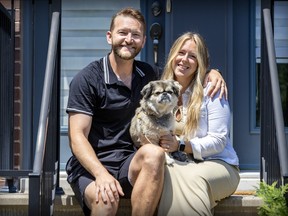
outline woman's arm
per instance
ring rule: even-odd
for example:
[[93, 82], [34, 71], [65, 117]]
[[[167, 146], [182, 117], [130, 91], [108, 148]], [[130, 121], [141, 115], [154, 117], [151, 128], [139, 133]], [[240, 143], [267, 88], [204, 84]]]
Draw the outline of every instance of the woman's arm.
[[[204, 106], [202, 106], [200, 123], [198, 131], [196, 137], [190, 140], [191, 145], [193, 153], [195, 158], [201, 160], [206, 157], [217, 154], [223, 151], [227, 142], [227, 139], [229, 135], [230, 123], [230, 108], [227, 100], [221, 99], [219, 97], [211, 98], [206, 97]], [[219, 91], [215, 96], [219, 96]]]

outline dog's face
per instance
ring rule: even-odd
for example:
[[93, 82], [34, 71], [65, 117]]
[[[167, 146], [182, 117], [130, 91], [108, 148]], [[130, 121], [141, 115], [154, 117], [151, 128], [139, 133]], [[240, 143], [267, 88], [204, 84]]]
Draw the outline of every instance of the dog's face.
[[149, 109], [149, 113], [154, 112], [157, 116], [161, 116], [166, 114], [172, 111], [177, 104], [179, 95], [180, 95], [181, 86], [177, 81], [167, 80], [160, 80], [156, 81], [152, 81], [150, 82], [142, 89], [141, 94], [143, 95], [143, 99], [141, 101], [141, 106], [143, 106], [147, 109]]

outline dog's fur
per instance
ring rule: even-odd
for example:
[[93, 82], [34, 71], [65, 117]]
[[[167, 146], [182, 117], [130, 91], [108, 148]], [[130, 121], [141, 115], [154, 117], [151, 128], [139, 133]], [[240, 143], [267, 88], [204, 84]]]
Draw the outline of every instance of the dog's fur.
[[132, 119], [130, 129], [130, 134], [135, 146], [139, 148], [142, 145], [149, 143], [158, 145], [161, 136], [169, 133], [174, 131], [174, 121], [173, 111], [177, 105], [179, 94], [180, 96], [181, 85], [177, 81], [167, 80], [161, 80], [157, 81], [152, 81], [143, 87], [141, 93], [143, 97], [140, 102], [140, 107], [137, 108], [134, 116]]

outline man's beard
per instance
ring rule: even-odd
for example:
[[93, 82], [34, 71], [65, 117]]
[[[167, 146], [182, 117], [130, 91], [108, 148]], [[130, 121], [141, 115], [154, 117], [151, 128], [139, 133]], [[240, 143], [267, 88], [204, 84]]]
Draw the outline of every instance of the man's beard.
[[129, 60], [133, 59], [138, 55], [141, 50], [141, 48], [137, 48], [135, 49], [131, 52], [122, 52], [121, 49], [123, 47], [119, 46], [116, 45], [112, 47], [114, 53], [119, 57], [124, 60]]

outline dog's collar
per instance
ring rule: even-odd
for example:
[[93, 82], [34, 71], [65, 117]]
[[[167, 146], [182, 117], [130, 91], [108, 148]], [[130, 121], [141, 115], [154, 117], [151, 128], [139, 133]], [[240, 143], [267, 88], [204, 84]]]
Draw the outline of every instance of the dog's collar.
[[[142, 119], [143, 112], [144, 113], [148, 116], [151, 115], [156, 117], [157, 116], [152, 113], [150, 114], [146, 113], [148, 112], [144, 109], [143, 108], [141, 113], [140, 111], [137, 115], [138, 120], [139, 119]], [[160, 117], [158, 117], [156, 118], [158, 123], [162, 123], [163, 118], [164, 120], [170, 118], [171, 114], [166, 114]]]

